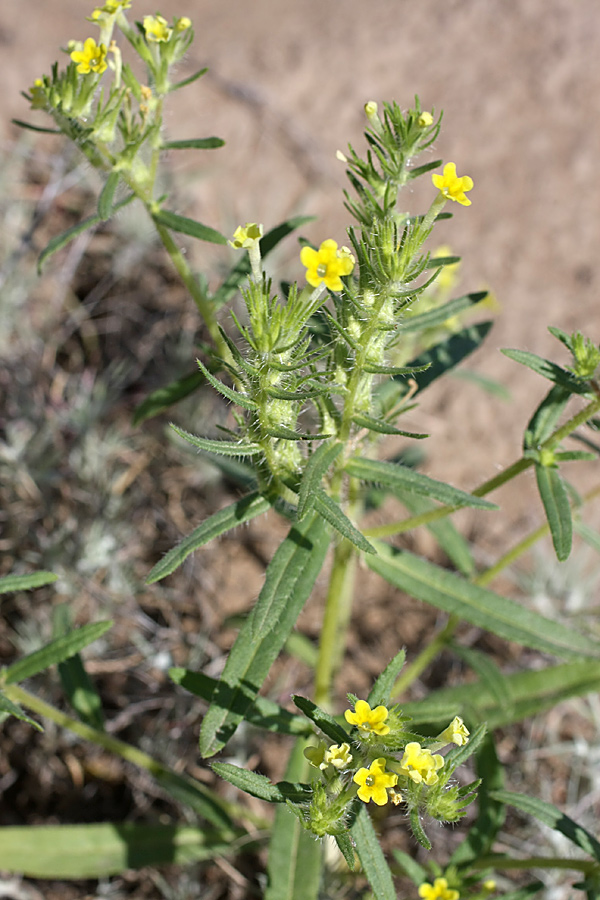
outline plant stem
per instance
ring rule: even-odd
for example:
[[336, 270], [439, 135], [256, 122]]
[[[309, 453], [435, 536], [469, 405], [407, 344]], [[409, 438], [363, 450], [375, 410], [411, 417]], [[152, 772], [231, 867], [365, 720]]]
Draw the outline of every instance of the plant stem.
[[327, 708], [331, 705], [331, 685], [337, 662], [342, 654], [345, 641], [339, 638], [340, 620], [345, 610], [349, 610], [352, 598], [356, 555], [353, 544], [346, 540], [341, 540], [335, 548], [326, 601], [325, 611], [319, 644], [319, 652], [315, 676], [315, 702], [320, 706]]
[[421, 674], [437, 655], [450, 641], [458, 624], [459, 620], [456, 616], [450, 616], [445, 626], [441, 629], [428, 646], [421, 651], [412, 663], [406, 667], [396, 682], [391, 692], [391, 696], [397, 696], [403, 693]]
[[501, 858], [493, 855], [478, 858], [470, 863], [473, 869], [485, 869], [491, 867], [495, 869], [528, 869], [532, 868], [557, 869], [572, 869], [588, 873], [598, 870], [598, 863], [590, 860], [584, 860], [573, 858], [564, 858], [532, 857], [525, 859]]
[[14, 702], [22, 705], [31, 711], [52, 721], [59, 726], [67, 729], [111, 753], [115, 754], [130, 763], [145, 770], [168, 789], [176, 783], [190, 792], [196, 793], [205, 800], [209, 800], [212, 805], [217, 805], [229, 816], [246, 819], [261, 827], [266, 827], [267, 823], [263, 818], [255, 816], [250, 810], [222, 800], [200, 782], [193, 778], [176, 773], [141, 750], [69, 716], [17, 685], [11, 685], [4, 688], [5, 695]]

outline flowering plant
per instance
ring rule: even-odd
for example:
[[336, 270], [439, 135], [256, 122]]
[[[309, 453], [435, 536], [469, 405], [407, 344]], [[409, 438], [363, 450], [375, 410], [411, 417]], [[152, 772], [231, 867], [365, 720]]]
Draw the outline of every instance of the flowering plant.
[[[157, 413], [194, 389], [210, 386], [233, 407], [225, 439], [173, 427], [180, 439], [225, 468], [232, 458], [247, 493], [201, 523], [152, 568], [147, 583], [159, 583], [209, 541], [269, 511], [283, 520], [288, 531], [269, 563], [258, 600], [243, 623], [219, 678], [184, 668], [171, 669], [171, 679], [207, 702], [198, 744], [203, 760], [224, 750], [241, 723], [296, 738], [284, 780], [274, 783], [261, 773], [220, 760], [212, 770], [242, 791], [277, 805], [268, 861], [268, 898], [316, 898], [329, 866], [322, 847], [332, 837], [348, 869], [363, 872], [377, 900], [396, 897], [393, 876], [404, 872], [424, 900], [486, 897], [497, 889], [491, 869], [511, 869], [510, 855], [492, 852], [508, 804], [529, 812], [576, 843], [588, 856], [572, 865], [586, 877], [582, 887], [591, 897], [599, 881], [600, 848], [595, 838], [548, 804], [505, 791], [492, 731], [563, 697], [565, 683], [576, 693], [588, 687], [600, 653], [598, 640], [489, 589], [492, 579], [544, 534], [550, 533], [558, 560], [568, 558], [580, 507], [594, 495], [576, 497], [561, 473], [566, 462], [597, 457], [599, 447], [587, 438], [586, 450], [562, 450], [563, 441], [596, 421], [600, 412], [599, 349], [588, 337], [551, 330], [572, 356], [568, 368], [518, 349], [505, 353], [549, 380], [552, 386], [529, 420], [518, 460], [478, 486], [467, 491], [426, 476], [412, 465], [406, 448], [428, 436], [403, 427], [403, 417], [429, 385], [455, 367], [484, 340], [491, 322], [467, 323], [468, 315], [489, 303], [486, 291], [450, 298], [459, 258], [430, 244], [438, 223], [452, 217], [447, 205], [470, 206], [474, 180], [439, 160], [419, 160], [437, 140], [442, 118], [419, 103], [404, 111], [395, 103], [367, 103], [366, 154], [338, 154], [347, 166], [346, 208], [353, 219], [344, 246], [327, 237], [317, 247], [304, 240], [299, 256], [306, 276], [276, 289], [264, 269], [264, 256], [304, 220], [289, 221], [266, 232], [257, 221], [239, 225], [228, 243], [243, 255], [214, 293], [193, 273], [173, 234], [227, 244], [217, 230], [167, 209], [155, 185], [162, 152], [183, 147], [214, 148], [223, 143], [214, 137], [168, 142], [163, 134], [163, 106], [169, 94], [204, 74], [173, 84], [172, 71], [194, 38], [190, 19], [148, 14], [133, 27], [128, 18], [129, 0], [107, 0], [88, 19], [100, 34], [70, 45], [68, 65], [36, 80], [27, 97], [34, 111], [44, 111], [105, 178], [96, 215], [54, 239], [42, 254], [42, 263], [85, 229], [106, 220], [133, 199], [142, 203], [189, 292], [211, 340], [192, 388], [174, 384], [142, 406], [136, 421]], [[83, 725], [27, 692], [18, 682], [54, 662], [70, 661], [106, 628], [102, 623], [62, 634], [50, 646], [3, 671], [2, 710], [32, 723], [24, 708], [47, 717], [148, 770], [171, 793], [201, 816], [204, 824], [175, 834], [195, 847], [187, 858], [205, 859], [255, 839], [245, 825], [252, 813], [130, 746], [109, 737], [92, 716]], [[351, 695], [342, 717], [336, 681], [347, 639], [358, 561], [400, 592], [411, 596], [444, 612], [448, 621], [408, 667], [401, 649], [378, 676], [366, 701]], [[496, 507], [487, 496], [528, 469], [534, 469], [547, 523], [486, 568], [478, 568], [469, 546], [449, 519], [456, 510], [470, 506], [489, 515]], [[330, 563], [324, 613], [314, 665], [314, 699], [293, 696], [293, 710], [259, 694], [274, 662], [283, 652], [327, 559]], [[377, 806], [402, 816], [418, 844], [431, 851], [426, 821], [459, 822], [475, 800], [478, 810], [444, 870], [432, 862], [427, 870], [408, 854], [383, 852], [369, 814]], [[523, 673], [505, 674], [459, 639], [461, 621], [565, 662], [558, 666], [544, 663], [527, 684], [529, 707], [522, 699]], [[480, 680], [411, 701], [397, 702], [428, 664], [446, 647], [461, 655]], [[445, 567], [385, 540], [422, 526], [428, 527], [449, 561]], [[365, 513], [376, 497], [376, 489], [404, 505], [404, 519], [366, 526]], [[403, 190], [416, 178], [425, 178], [431, 192], [428, 209], [413, 214], [398, 205]], [[240, 289], [244, 316], [230, 312], [234, 328], [226, 329], [216, 313]], [[116, 35], [127, 42], [145, 68], [144, 79], [125, 63]], [[104, 874], [101, 849], [88, 853], [86, 877]], [[403, 439], [402, 455], [390, 457], [385, 436]], [[504, 896], [532, 896], [541, 886], [533, 881], [524, 891]], [[156, 825], [157, 845], [175, 841]], [[71, 871], [69, 849], [62, 845], [64, 871]], [[0, 869], [14, 865], [0, 850]], [[77, 711], [78, 695], [73, 688], [67, 696]], [[477, 772], [462, 770], [473, 755]], [[550, 857], [535, 866], [562, 865]], [[572, 400], [578, 411], [564, 416]]]

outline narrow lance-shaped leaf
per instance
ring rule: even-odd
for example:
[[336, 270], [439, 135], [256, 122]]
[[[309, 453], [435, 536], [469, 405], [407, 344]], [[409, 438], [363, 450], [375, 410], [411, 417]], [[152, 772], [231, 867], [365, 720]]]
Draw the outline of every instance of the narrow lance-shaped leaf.
[[[270, 844], [267, 869], [268, 883], [263, 900], [318, 900], [323, 854], [322, 842], [316, 841], [314, 837], [290, 811], [286, 806], [279, 806], [276, 811]], [[286, 781], [306, 780], [308, 776], [308, 763], [303, 755], [304, 742], [298, 741], [291, 753], [286, 772]]]
[[298, 497], [298, 519], [302, 519], [307, 512], [312, 508], [314, 501], [314, 496], [321, 483], [322, 479], [342, 450], [343, 444], [339, 442], [323, 443], [308, 459], [303, 475]]
[[58, 576], [50, 572], [44, 571], [39, 571], [34, 573], [19, 575], [7, 575], [0, 578], [0, 594], [24, 590], [30, 590], [53, 583], [57, 580]]
[[170, 550], [153, 568], [146, 579], [146, 584], [152, 584], [169, 575], [179, 567], [189, 555], [210, 541], [243, 523], [247, 522], [271, 509], [271, 503], [259, 494], [255, 492], [244, 497], [214, 514], [204, 521], [177, 545]]
[[369, 554], [375, 554], [376, 552], [372, 545], [353, 524], [341, 509], [339, 505], [327, 494], [323, 490], [319, 489], [314, 493], [314, 505], [315, 509], [336, 531], [362, 551]]
[[358, 812], [350, 830], [363, 871], [369, 882], [375, 900], [397, 900], [397, 897], [390, 870], [373, 827], [365, 804], [361, 803]]
[[32, 719], [23, 711], [21, 707], [16, 704], [3, 694], [0, 691], [0, 713], [10, 715], [25, 722], [39, 731], [43, 732], [43, 728], [39, 723]]
[[568, 558], [572, 545], [572, 527], [571, 508], [566, 487], [558, 470], [553, 467], [536, 464], [535, 469], [539, 493], [543, 504], [551, 534], [554, 548], [558, 560], [562, 562]]
[[220, 232], [195, 220], [172, 212], [167, 210], [161, 210], [153, 214], [153, 218], [156, 223], [177, 232], [185, 234], [203, 241], [219, 244], [226, 244], [227, 240]]
[[109, 175], [103, 187], [98, 200], [98, 214], [101, 220], [105, 221], [109, 219], [113, 212], [113, 203], [115, 192], [119, 182], [120, 174], [116, 171], [112, 171]]
[[211, 768], [221, 777], [241, 790], [265, 801], [277, 803], [284, 803], [288, 800], [299, 802], [304, 802], [312, 796], [312, 790], [308, 784], [296, 783], [284, 781], [274, 784], [267, 777], [255, 772], [228, 763], [214, 762]]
[[[456, 528], [450, 518], [446, 517], [437, 521], [427, 523], [426, 528], [435, 538], [441, 548], [456, 568], [463, 574], [468, 576], [472, 575], [475, 569], [475, 564], [470, 549], [469, 544]], [[399, 498], [411, 515], [418, 515], [435, 508], [434, 504], [420, 495], [394, 490], [394, 495]]]
[[513, 640], [522, 645], [567, 658], [581, 656], [600, 657], [600, 644], [558, 622], [550, 620], [510, 599], [467, 581], [460, 576], [406, 551], [376, 541], [378, 555], [365, 557], [367, 564], [389, 582], [410, 595], [508, 640]]
[[512, 698], [508, 689], [507, 682], [497, 665], [488, 654], [470, 647], [465, 647], [452, 643], [452, 649], [481, 679], [500, 706], [509, 709], [512, 703]]
[[[278, 579], [281, 593], [277, 600], [278, 611], [273, 620], [264, 621], [267, 629], [263, 634], [257, 633], [254, 610], [242, 627], [228, 658], [221, 678], [212, 698], [211, 705], [203, 721], [200, 737], [200, 751], [204, 757], [213, 755], [225, 745], [253, 703], [272, 664], [285, 644], [310, 593], [323, 564], [328, 547], [329, 539], [327, 525], [313, 512], [293, 528], [277, 550], [269, 566], [278, 569], [284, 559], [292, 576]], [[265, 608], [261, 605], [260, 612], [262, 617]], [[290, 544], [294, 550], [290, 555]], [[267, 580], [263, 589], [267, 588]]]
[[99, 638], [113, 625], [112, 621], [104, 621], [83, 626], [58, 639], [52, 641], [45, 646], [19, 660], [7, 668], [3, 674], [3, 682], [7, 685], [16, 683], [32, 676], [54, 664], [62, 662]]
[[571, 395], [571, 391], [560, 385], [554, 385], [536, 409], [527, 426], [524, 439], [524, 449], [536, 448], [548, 438], [557, 426], [564, 409]]
[[238, 391], [233, 390], [224, 384], [209, 371], [198, 358], [197, 363], [204, 376], [217, 391], [232, 402], [248, 410], [252, 411], [257, 409], [257, 404], [247, 396]]
[[177, 379], [149, 394], [138, 406], [135, 410], [131, 422], [136, 426], [166, 410], [196, 390], [206, 380], [201, 371], [195, 371]]
[[333, 717], [323, 710], [318, 707], [313, 701], [295, 694], [292, 698], [296, 706], [309, 718], [324, 735], [334, 743], [340, 744], [348, 741], [349, 736], [346, 730], [340, 725], [336, 721]]
[[[440, 326], [451, 317], [484, 300], [489, 293], [485, 291], [465, 295], [454, 299], [442, 306], [421, 314], [409, 317], [402, 321], [401, 328], [402, 333], [418, 332], [428, 328]], [[433, 258], [427, 267], [431, 267], [440, 261]]]
[[482, 779], [477, 798], [478, 813], [465, 838], [452, 854], [451, 863], [457, 865], [463, 865], [490, 852], [496, 837], [505, 820], [505, 806], [490, 795], [492, 791], [502, 789], [504, 785], [504, 771], [496, 752], [493, 736], [488, 733], [476, 756], [476, 774]]
[[528, 351], [517, 349], [504, 349], [500, 351], [509, 358], [530, 368], [538, 374], [573, 393], [580, 394], [589, 393], [591, 389], [588, 384], [575, 376], [567, 370], [554, 363]]
[[[81, 721], [100, 731], [104, 730], [104, 720], [101, 699], [93, 683], [84, 666], [81, 656], [77, 653], [62, 662], [58, 662], [58, 669], [63, 689], [71, 705]], [[73, 627], [70, 607], [65, 603], [54, 607], [52, 616], [53, 624], [53, 637], [58, 638], [68, 634]]]
[[163, 150], [188, 149], [212, 149], [219, 148], [225, 145], [225, 140], [214, 136], [212, 137], [197, 139], [187, 139], [171, 141], [164, 143], [161, 148]]
[[189, 443], [201, 450], [208, 452], [238, 457], [259, 455], [263, 452], [260, 447], [240, 441], [239, 443], [234, 441], [218, 440], [209, 439], [194, 435], [172, 424], [171, 428], [181, 437]]
[[463, 491], [419, 473], [408, 467], [399, 464], [365, 458], [351, 458], [346, 463], [345, 470], [351, 475], [364, 481], [381, 484], [406, 492], [419, 494], [447, 505], [460, 507], [469, 506], [485, 509], [497, 509], [496, 505]]
[[502, 790], [497, 790], [492, 793], [493, 798], [500, 802], [514, 807], [536, 818], [544, 824], [559, 832], [574, 844], [597, 861], [600, 862], [600, 843], [591, 833], [553, 805], [539, 799], [523, 794]]
[[397, 428], [386, 421], [364, 414], [357, 414], [352, 417], [353, 422], [361, 428], [365, 428], [377, 433], [397, 435], [418, 440], [427, 438], [430, 435], [423, 433], [417, 433], [405, 431]]
[[385, 705], [389, 703], [393, 687], [404, 665], [406, 653], [402, 648], [388, 664], [384, 670], [376, 680], [370, 693], [367, 699], [370, 706]]

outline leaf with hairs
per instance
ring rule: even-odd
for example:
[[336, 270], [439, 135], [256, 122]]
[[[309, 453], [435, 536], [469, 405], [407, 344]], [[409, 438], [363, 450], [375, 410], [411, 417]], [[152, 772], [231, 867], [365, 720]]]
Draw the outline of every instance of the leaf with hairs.
[[[469, 294], [456, 298], [441, 306], [424, 313], [410, 317], [402, 321], [401, 328], [401, 333], [417, 332], [442, 325], [450, 318], [484, 300], [488, 295], [488, 291], [482, 291]], [[440, 264], [441, 260], [434, 258], [429, 261], [428, 267], [430, 268]]]
[[354, 525], [341, 509], [337, 502], [321, 489], [316, 489], [314, 496], [314, 507], [317, 513], [321, 516], [343, 537], [363, 552], [370, 554], [376, 554], [375, 549], [366, 538]]
[[178, 233], [182, 233], [200, 240], [223, 245], [227, 243], [227, 238], [218, 231], [195, 220], [175, 213], [167, 210], [162, 209], [157, 212], [153, 213], [152, 218], [158, 224]]
[[386, 860], [375, 832], [365, 804], [361, 803], [356, 816], [350, 830], [362, 868], [372, 890], [375, 900], [397, 900], [391, 872]]
[[22, 709], [22, 708], [7, 697], [0, 691], [0, 714], [10, 715], [25, 722], [41, 732], [45, 731], [39, 723], [28, 716]]
[[0, 594], [11, 592], [30, 590], [53, 583], [57, 580], [58, 576], [50, 572], [44, 571], [20, 575], [7, 575], [0, 578]]
[[[71, 705], [81, 721], [100, 731], [104, 730], [104, 720], [101, 699], [93, 683], [84, 666], [81, 656], [77, 653], [62, 662], [58, 663], [58, 670], [63, 689]], [[53, 637], [57, 638], [67, 635], [73, 627], [71, 611], [67, 603], [56, 605], [52, 611], [53, 631]]]
[[340, 744], [348, 741], [349, 736], [346, 730], [340, 725], [336, 721], [332, 716], [320, 708], [312, 701], [298, 695], [293, 695], [292, 698], [294, 703], [316, 726], [326, 737], [334, 743]]
[[395, 683], [405, 663], [406, 653], [404, 647], [396, 654], [376, 680], [367, 699], [370, 706], [385, 705], [389, 703], [392, 690]]
[[561, 562], [566, 560], [570, 554], [572, 545], [572, 526], [571, 507], [566, 487], [557, 468], [536, 464], [535, 468], [538, 490], [543, 504], [551, 534], [554, 548], [557, 558]]
[[259, 455], [263, 452], [260, 447], [248, 443], [223, 440], [217, 440], [209, 439], [194, 435], [182, 429], [171, 423], [170, 427], [181, 437], [189, 443], [201, 450], [212, 453], [220, 454], [228, 456], [254, 456]]
[[113, 621], [104, 621], [89, 624], [73, 630], [65, 636], [55, 639], [40, 649], [22, 658], [4, 670], [2, 680], [3, 684], [7, 685], [14, 684], [32, 676], [54, 664], [62, 662], [77, 653], [86, 646], [92, 643], [104, 634], [112, 625]]
[[304, 470], [298, 496], [298, 507], [296, 512], [300, 521], [313, 506], [315, 495], [320, 486], [322, 479], [342, 450], [343, 444], [338, 442], [324, 443], [310, 455]]
[[109, 175], [103, 187], [98, 200], [98, 216], [103, 221], [109, 220], [113, 213], [113, 202], [116, 189], [119, 183], [120, 175], [118, 171], [112, 171]]
[[588, 383], [583, 381], [564, 368], [554, 363], [528, 351], [517, 349], [502, 349], [502, 353], [509, 358], [531, 369], [543, 377], [566, 389], [571, 393], [580, 394], [589, 393], [591, 389]]
[[304, 802], [312, 797], [312, 789], [309, 784], [297, 783], [282, 781], [274, 784], [267, 777], [255, 772], [228, 763], [216, 762], [211, 766], [215, 773], [239, 789], [265, 801], [276, 803], [284, 803], [288, 800], [295, 802]]

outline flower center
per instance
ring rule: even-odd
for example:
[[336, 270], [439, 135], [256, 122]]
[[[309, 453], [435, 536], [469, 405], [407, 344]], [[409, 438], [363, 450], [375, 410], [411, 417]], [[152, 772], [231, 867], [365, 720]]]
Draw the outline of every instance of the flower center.
[[370, 787], [374, 785], [375, 784], [375, 780], [374, 776], [370, 775], [368, 775], [365, 780], [365, 784]]
[[327, 264], [325, 263], [320, 263], [317, 267], [317, 276], [321, 278], [322, 278], [326, 277], [327, 273]]

